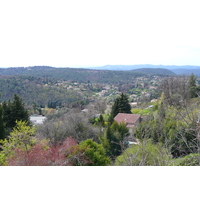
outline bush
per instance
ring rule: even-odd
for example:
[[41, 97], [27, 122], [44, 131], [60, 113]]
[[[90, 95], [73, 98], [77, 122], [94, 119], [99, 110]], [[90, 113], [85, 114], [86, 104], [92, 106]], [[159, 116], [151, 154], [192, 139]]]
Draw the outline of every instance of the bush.
[[130, 166], [128, 165], [135, 166], [164, 166], [171, 165], [172, 161], [171, 156], [168, 150], [164, 148], [161, 144], [153, 144], [151, 140], [145, 140], [138, 145], [134, 145], [124, 151], [124, 153], [116, 158], [115, 165], [124, 166]]
[[199, 154], [195, 153], [197, 154], [190, 154], [181, 158], [175, 159], [175, 165], [180, 166], [199, 166]]
[[85, 152], [85, 156], [89, 159], [91, 163], [86, 164], [88, 165], [95, 166], [104, 166], [110, 164], [110, 159], [106, 156], [105, 151], [102, 145], [92, 141], [91, 139], [87, 139], [79, 144], [79, 148]]

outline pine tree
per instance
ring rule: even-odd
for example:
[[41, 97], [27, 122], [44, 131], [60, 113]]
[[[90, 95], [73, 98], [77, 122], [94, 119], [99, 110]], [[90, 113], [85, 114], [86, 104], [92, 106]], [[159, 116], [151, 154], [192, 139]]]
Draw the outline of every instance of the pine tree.
[[7, 135], [7, 131], [8, 132], [12, 131], [7, 129], [11, 129], [12, 125], [12, 119], [11, 115], [12, 117], [11, 110], [11, 104], [10, 99], [7, 103], [5, 100], [2, 104], [3, 112], [3, 120], [5, 125], [6, 133]]
[[10, 132], [12, 128], [16, 126], [16, 121], [20, 121], [20, 120], [25, 122], [29, 125], [30, 122], [28, 112], [25, 108], [25, 106], [23, 102], [22, 104], [22, 99], [18, 96], [15, 93], [13, 102], [10, 101], [10, 100], [7, 102], [3, 102], [2, 109], [3, 107], [3, 120], [5, 124], [5, 128], [7, 129], [7, 132]]
[[1, 104], [0, 106], [0, 139], [4, 139], [5, 137], [4, 125], [3, 120], [3, 109]]
[[122, 93], [119, 100], [119, 113], [131, 113], [131, 107], [129, 103], [128, 96], [128, 95]]
[[119, 109], [120, 99], [119, 96], [115, 101], [113, 107], [112, 105], [111, 115], [113, 118], [114, 120], [114, 117], [119, 113]]
[[103, 117], [104, 116], [100, 115], [97, 121], [97, 123], [98, 125], [103, 127], [105, 122]]
[[23, 103], [21, 98], [15, 94], [14, 97], [14, 101], [12, 103], [12, 109], [11, 111], [14, 123], [14, 127], [16, 124], [16, 120], [19, 121], [19, 120], [24, 121], [28, 123], [29, 121], [29, 117], [28, 112], [25, 108], [25, 107], [24, 103]]
[[128, 95], [122, 93], [121, 96], [116, 99], [113, 106], [112, 105], [111, 115], [113, 118], [119, 113], [131, 113], [131, 107], [128, 100]]
[[192, 73], [189, 78], [189, 86], [188, 84], [190, 96], [192, 98], [197, 97], [197, 91], [196, 78], [193, 73]]

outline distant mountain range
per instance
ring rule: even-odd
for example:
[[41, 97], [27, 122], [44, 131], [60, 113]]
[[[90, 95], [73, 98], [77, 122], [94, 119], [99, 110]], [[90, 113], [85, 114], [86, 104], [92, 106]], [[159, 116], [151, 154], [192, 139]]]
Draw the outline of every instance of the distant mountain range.
[[200, 66], [193, 66], [187, 65], [183, 66], [169, 65], [158, 65], [143, 64], [139, 65], [108, 65], [96, 67], [86, 66], [78, 68], [71, 68], [69, 67], [61, 68], [46, 66], [22, 67], [0, 68], [0, 76], [17, 75], [22, 75], [42, 77], [48, 77], [58, 79], [78, 81], [90, 80], [102, 82], [106, 81], [110, 79], [116, 79], [116, 80], [120, 77], [126, 76], [127, 79], [141, 75], [160, 75], [164, 76], [185, 75], [191, 75], [193, 72], [195, 75], [200, 77]]
[[134, 69], [147, 68], [161, 68], [170, 70], [176, 74], [179, 75], [191, 75], [189, 74], [193, 73], [197, 76], [200, 76], [200, 66], [186, 65], [181, 66], [173, 65], [159, 65], [143, 64], [140, 64], [136, 65], [108, 65], [96, 67], [87, 67], [91, 69], [106, 70], [123, 71], [136, 70]]

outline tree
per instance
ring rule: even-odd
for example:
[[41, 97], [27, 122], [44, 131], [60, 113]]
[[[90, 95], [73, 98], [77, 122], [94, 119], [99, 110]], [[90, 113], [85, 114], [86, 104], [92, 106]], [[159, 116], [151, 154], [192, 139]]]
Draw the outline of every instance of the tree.
[[161, 93], [164, 92], [165, 102], [166, 103], [167, 103], [170, 105], [176, 105], [174, 106], [180, 105], [181, 102], [189, 100], [188, 83], [188, 77], [184, 76], [178, 76], [176, 77], [168, 77], [162, 80], [162, 81], [158, 89]]
[[25, 108], [25, 106], [22, 100], [19, 96], [15, 94], [13, 102], [12, 102], [9, 100], [8, 102], [4, 101], [2, 105], [3, 111], [3, 121], [4, 121], [7, 134], [12, 130], [12, 128], [16, 126], [16, 121], [21, 121], [19, 120], [26, 122], [28, 126], [30, 123], [28, 112]]
[[112, 105], [111, 116], [113, 118], [119, 113], [131, 113], [131, 107], [128, 100], [128, 95], [122, 93], [120, 97], [116, 98], [116, 99], [113, 106]]
[[171, 165], [173, 164], [171, 154], [170, 156], [170, 151], [163, 147], [162, 144], [156, 143], [158, 144], [153, 144], [151, 140], [144, 140], [138, 145], [133, 145], [129, 148], [124, 151], [122, 155], [118, 156], [115, 161], [115, 165], [126, 166], [164, 166]]
[[192, 154], [194, 153], [190, 154], [181, 158], [177, 159], [176, 158], [175, 165], [180, 166], [199, 166], [199, 155], [198, 153], [194, 154]]
[[122, 153], [125, 148], [127, 148], [126, 142], [129, 135], [130, 134], [128, 128], [127, 128], [125, 123], [117, 124], [119, 123], [115, 122], [110, 126], [110, 124], [105, 131], [104, 135], [100, 135], [100, 140], [102, 144], [106, 151], [106, 154], [113, 160]]
[[16, 94], [14, 95], [14, 99], [12, 103], [11, 112], [13, 120], [14, 124], [13, 122], [13, 128], [16, 124], [16, 119], [17, 121], [20, 120], [24, 121], [28, 123], [29, 123], [29, 117], [28, 112], [25, 108], [25, 104], [23, 103], [21, 98]]
[[1, 104], [0, 106], [0, 139], [4, 139], [5, 137], [4, 123], [3, 120], [3, 109]]
[[184, 156], [191, 153], [196, 153], [198, 148], [197, 134], [196, 129], [196, 125], [198, 110], [197, 103], [193, 103], [192, 105], [188, 105], [184, 108], [177, 108], [177, 106], [171, 106], [162, 104], [162, 98], [158, 103], [158, 111], [156, 110], [148, 115], [143, 121], [135, 130], [135, 135], [138, 139], [142, 140], [146, 139], [151, 138], [154, 143], [161, 143], [169, 148], [173, 157], [177, 158], [178, 157]]
[[85, 150], [81, 149], [78, 145], [76, 141], [71, 137], [67, 137], [62, 143], [58, 143], [55, 145], [50, 144], [48, 140], [45, 139], [41, 140], [34, 136], [35, 132], [35, 128], [30, 128], [32, 127], [27, 126], [26, 122], [18, 121], [16, 126], [13, 130], [8, 137], [0, 141], [2, 150], [0, 153], [0, 165], [23, 166], [57, 166], [80, 165], [86, 165], [90, 162], [85, 154]]
[[8, 134], [11, 130], [11, 129], [13, 122], [12, 124], [12, 119], [11, 115], [12, 117], [11, 110], [11, 104], [10, 99], [7, 103], [5, 100], [2, 104], [3, 112], [3, 119], [5, 126], [6, 135], [8, 135]]
[[101, 113], [99, 117], [97, 120], [96, 124], [102, 127], [106, 126], [105, 125], [105, 122], [103, 117]]
[[73, 110], [71, 110], [66, 114], [61, 117], [57, 120], [54, 119], [50, 121], [48, 121], [38, 127], [36, 133], [38, 137], [50, 139], [51, 144], [56, 144], [59, 142], [63, 142], [66, 138], [71, 136], [78, 142], [80, 142], [90, 138], [91, 139], [93, 139], [93, 141], [98, 141], [98, 135], [99, 131], [98, 127], [93, 126], [89, 123], [88, 119], [83, 112], [77, 112]]
[[196, 78], [193, 73], [192, 73], [189, 78], [188, 87], [191, 99], [192, 98], [199, 96], [197, 95], [197, 91]]
[[110, 160], [106, 155], [105, 151], [102, 145], [95, 142], [90, 139], [87, 139], [79, 144], [79, 148], [85, 152], [85, 156], [89, 159], [90, 163], [85, 164], [87, 165], [96, 166], [104, 166], [110, 164]]
[[[13, 158], [11, 157], [15, 155], [15, 149], [19, 149], [27, 153], [30, 148], [35, 144], [37, 140], [33, 137], [35, 130], [35, 128], [30, 128], [32, 127], [27, 126], [27, 123], [23, 121], [17, 121], [16, 127], [14, 127], [12, 131], [8, 137], [3, 140], [0, 140], [0, 144], [2, 144], [1, 148], [2, 148], [1, 154], [1, 158]], [[4, 163], [5, 165], [6, 161], [7, 160], [5, 160], [2, 161], [1, 159], [0, 164]]]
[[7, 164], [13, 166], [65, 166], [88, 165], [88, 163], [91, 163], [85, 154], [84, 150], [80, 149], [78, 145], [75, 140], [71, 137], [69, 137], [65, 139], [65, 141], [61, 144], [57, 144], [56, 146], [52, 145], [49, 145], [48, 141], [46, 140], [39, 141], [34, 145], [27, 151], [23, 151], [25, 150], [19, 148], [15, 148], [13, 151], [14, 153], [12, 157], [8, 157], [7, 160]]

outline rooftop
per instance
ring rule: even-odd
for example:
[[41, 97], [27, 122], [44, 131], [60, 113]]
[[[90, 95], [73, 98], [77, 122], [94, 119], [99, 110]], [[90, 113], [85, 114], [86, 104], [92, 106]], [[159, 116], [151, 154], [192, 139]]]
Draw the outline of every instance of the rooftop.
[[138, 121], [141, 116], [136, 114], [119, 113], [115, 116], [114, 120], [118, 122], [118, 123], [125, 122], [127, 124], [134, 124]]

